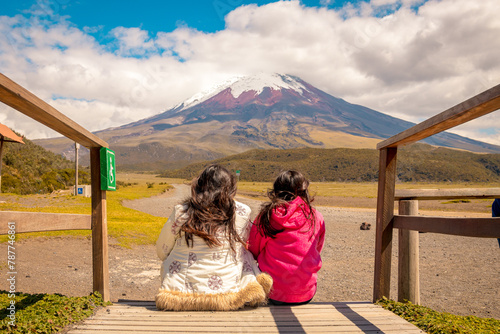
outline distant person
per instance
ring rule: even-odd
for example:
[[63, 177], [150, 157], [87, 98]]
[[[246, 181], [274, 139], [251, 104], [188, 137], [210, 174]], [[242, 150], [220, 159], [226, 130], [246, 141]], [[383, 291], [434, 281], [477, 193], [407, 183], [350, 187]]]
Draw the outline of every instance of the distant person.
[[[492, 217], [500, 217], [500, 199], [498, 198], [496, 199], [495, 199], [492, 205]], [[497, 238], [498, 243], [500, 248], [500, 238]]]
[[251, 211], [249, 207], [234, 200], [236, 189], [235, 177], [220, 165], [210, 165], [191, 184], [191, 196], [180, 205], [176, 206], [161, 232], [156, 245], [158, 256], [163, 262], [161, 268], [161, 287], [156, 297], [156, 305], [159, 310], [214, 310], [219, 311], [236, 310], [247, 305], [256, 306], [266, 302], [272, 283], [271, 276], [261, 272], [252, 256], [245, 247], [251, 224], [249, 217]]
[[269, 296], [269, 303], [276, 305], [297, 305], [309, 303], [317, 291], [317, 273], [323, 265], [320, 254], [323, 247], [325, 235], [325, 223], [322, 215], [311, 206], [312, 199], [309, 194], [308, 189], [309, 181], [299, 172], [290, 170], [281, 173], [277, 178], [268, 194], [270, 202], [263, 204], [250, 232], [249, 249], [257, 260], [260, 269], [270, 274], [273, 279], [273, 288]]

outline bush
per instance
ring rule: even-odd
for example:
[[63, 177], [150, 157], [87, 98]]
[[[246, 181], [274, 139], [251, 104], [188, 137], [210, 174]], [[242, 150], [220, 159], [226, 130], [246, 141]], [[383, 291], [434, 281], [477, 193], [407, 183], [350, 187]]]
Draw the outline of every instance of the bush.
[[[75, 175], [74, 162], [68, 160], [61, 156], [48, 151], [24, 138], [25, 145], [17, 144], [5, 145], [4, 149], [5, 153], [3, 159], [2, 180], [1, 191], [7, 193], [23, 194], [46, 193], [61, 189], [65, 189], [74, 185], [75, 179]], [[88, 184], [90, 180], [89, 172], [83, 168], [79, 170], [79, 184]]]
[[20, 189], [21, 187], [21, 181], [17, 178], [11, 175], [7, 174], [7, 175], [2, 176], [1, 181], [2, 182], [1, 187], [2, 192], [6, 193], [7, 192], [15, 192], [16, 189]]

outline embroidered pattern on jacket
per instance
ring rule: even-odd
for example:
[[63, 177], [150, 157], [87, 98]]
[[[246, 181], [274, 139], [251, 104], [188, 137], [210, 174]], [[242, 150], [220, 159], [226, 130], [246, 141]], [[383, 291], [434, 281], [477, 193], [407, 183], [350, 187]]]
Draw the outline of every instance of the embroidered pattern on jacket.
[[252, 268], [251, 264], [247, 261], [244, 261], [243, 267], [243, 271], [246, 272], [251, 272], [253, 271]]
[[181, 267], [181, 263], [178, 261], [174, 261], [170, 264], [169, 269], [169, 273], [171, 274], [175, 274], [179, 272], [180, 272]]
[[162, 246], [163, 251], [166, 255], [169, 247], [168, 244], [164, 243]]
[[214, 290], [218, 290], [222, 288], [223, 282], [222, 278], [216, 275], [212, 275], [209, 279], [208, 281], [208, 285], [210, 289]]
[[177, 227], [181, 225], [179, 221], [178, 220], [174, 220], [174, 221], [171, 228], [171, 233], [175, 235], [176, 233], [176, 231]]
[[188, 258], [188, 267], [189, 267], [195, 263], [197, 259], [197, 257], [195, 253], [191, 252], [190, 251]]
[[239, 203], [237, 203], [236, 206], [236, 214], [240, 216], [245, 216], [247, 215], [246, 208], [242, 205]]

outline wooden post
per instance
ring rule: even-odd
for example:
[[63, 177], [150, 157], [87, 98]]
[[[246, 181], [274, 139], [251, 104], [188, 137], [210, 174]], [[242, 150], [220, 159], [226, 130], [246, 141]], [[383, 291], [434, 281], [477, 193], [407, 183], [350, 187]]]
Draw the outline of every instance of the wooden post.
[[397, 148], [384, 148], [380, 150], [380, 159], [377, 202], [376, 225], [375, 260], [373, 302], [383, 297], [390, 298], [390, 286], [392, 247], [393, 227], [392, 220], [394, 216], [394, 203], [396, 172]]
[[[398, 257], [399, 255], [398, 270], [398, 301], [403, 303], [406, 299], [414, 304], [420, 304], [419, 283], [419, 232], [406, 229], [399, 229], [398, 236], [399, 240]], [[414, 216], [418, 215], [418, 200], [399, 200], [399, 215], [409, 215]]]
[[1, 183], [2, 177], [2, 170], [3, 152], [3, 148], [4, 142], [3, 137], [0, 136], [1, 137], [0, 140], [0, 193], [2, 192], [1, 187], [2, 181]]
[[109, 284], [108, 248], [107, 222], [106, 201], [106, 191], [101, 191], [100, 164], [100, 147], [93, 147], [90, 149], [91, 157], [91, 171], [92, 213], [92, 250], [93, 272], [93, 291], [97, 291], [101, 293], [104, 300], [110, 301]]

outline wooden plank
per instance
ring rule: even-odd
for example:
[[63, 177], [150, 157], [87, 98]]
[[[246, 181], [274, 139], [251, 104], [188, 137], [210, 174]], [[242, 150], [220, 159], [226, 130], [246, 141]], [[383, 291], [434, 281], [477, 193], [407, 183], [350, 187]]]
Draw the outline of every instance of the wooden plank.
[[42, 100], [4, 75], [0, 73], [0, 101], [6, 104], [33, 119], [45, 125], [63, 135], [89, 148], [94, 147], [108, 147], [108, 144], [103, 140], [90, 132], [58, 111], [47, 103]]
[[106, 199], [106, 191], [101, 191], [100, 162], [100, 147], [93, 147], [90, 149], [91, 161], [91, 185], [92, 197], [91, 201], [92, 205], [92, 250], [93, 272], [93, 291], [99, 291], [102, 296], [105, 301], [110, 301], [109, 284], [108, 246], [107, 222]]
[[[145, 314], [149, 315], [154, 314], [156, 315], [167, 314], [172, 317], [174, 317], [197, 314], [195, 316], [207, 316], [213, 318], [228, 316], [229, 311], [219, 312], [207, 312], [199, 311], [185, 312], [163, 311], [159, 311], [154, 307], [150, 307], [146, 308], [142, 307], [113, 307], [108, 310], [117, 314], [123, 313], [127, 313], [141, 315]], [[359, 308], [348, 308], [330, 308], [308, 309], [299, 309], [295, 308], [293, 309], [295, 314], [302, 314], [310, 316], [321, 316], [322, 314], [340, 312], [343, 314], [350, 313], [380, 312], [380, 308], [375, 307]], [[249, 309], [245, 308], [245, 309], [237, 311], [238, 316], [256, 316], [267, 315], [268, 313], [266, 308]], [[290, 307], [269, 307], [272, 311], [274, 315], [286, 314], [290, 314]]]
[[391, 271], [392, 241], [393, 233], [392, 220], [394, 213], [394, 199], [396, 172], [397, 152], [397, 148], [388, 148], [380, 150], [379, 172], [378, 191], [377, 201], [376, 224], [375, 258], [374, 273], [374, 279], [373, 302], [385, 296], [390, 299], [390, 281]]
[[[131, 317], [153, 316], [156, 317], [166, 317], [170, 319], [182, 319], [186, 317], [194, 316], [198, 318], [216, 319], [218, 318], [225, 319], [230, 314], [239, 317], [264, 317], [270, 314], [267, 309], [254, 311], [246, 309], [232, 312], [205, 312], [199, 311], [185, 312], [159, 311], [155, 309], [133, 308], [122, 308], [112, 307], [108, 309], [106, 316], [110, 315], [120, 316], [123, 314], [127, 314]], [[380, 308], [365, 308], [361, 309], [339, 308], [334, 308], [332, 309], [310, 309], [300, 310], [294, 309], [293, 311], [296, 316], [316, 317], [320, 318], [326, 315], [330, 316], [335, 315], [342, 315], [349, 314], [353, 315], [358, 314], [369, 314], [370, 316], [374, 316], [382, 311]], [[277, 309], [269, 308], [272, 312], [273, 316], [286, 316], [290, 314], [290, 308], [285, 307], [282, 309]]]
[[[403, 302], [407, 300], [415, 304], [420, 304], [419, 264], [419, 232], [405, 229], [399, 229], [398, 236], [399, 243], [398, 252], [398, 301]], [[406, 216], [418, 216], [418, 200], [401, 200], [399, 203], [399, 214]]]
[[433, 135], [451, 128], [487, 114], [500, 108], [500, 84], [461, 103], [402, 132], [381, 142], [377, 146], [378, 149], [393, 147], [404, 145], [421, 140]]
[[[233, 321], [238, 321], [238, 319], [264, 319], [269, 317], [269, 313], [251, 313], [247, 312], [229, 313], [212, 313], [214, 314], [199, 312], [190, 313], [188, 312], [162, 312], [158, 311], [140, 312], [142, 311], [135, 312], [110, 309], [108, 314], [105, 316], [115, 316], [120, 317], [126, 314], [129, 318], [145, 317], [165, 318], [171, 320], [182, 321], [192, 317], [199, 319], [203, 319], [206, 321], [218, 321], [222, 320], [226, 321], [230, 317], [236, 317]], [[317, 320], [328, 319], [331, 317], [343, 317], [347, 315], [354, 317], [361, 315], [363, 316], [376, 317], [385, 316], [380, 310], [370, 310], [366, 311], [362, 310], [359, 311], [319, 310], [316, 312], [311, 312], [305, 313], [294, 311], [294, 315], [297, 317], [313, 318]], [[273, 311], [271, 315], [275, 318], [287, 318], [290, 314], [289, 308], [287, 312], [279, 312]]]
[[276, 306], [253, 308], [247, 307], [242, 310], [226, 312], [211, 312], [207, 311], [195, 312], [169, 312], [150, 310], [155, 302], [135, 302], [120, 303], [97, 310], [96, 315], [73, 327], [67, 332], [71, 334], [86, 333], [216, 333], [222, 332], [227, 333], [243, 332], [248, 333], [424, 333], [418, 328], [401, 318], [377, 305], [365, 302], [361, 303], [327, 303], [280, 307]]
[[440, 200], [463, 199], [489, 199], [500, 198], [500, 188], [465, 188], [463, 189], [397, 189], [395, 193], [395, 200]]
[[385, 324], [376, 326], [372, 324], [362, 325], [344, 325], [322, 326], [303, 326], [299, 323], [298, 325], [255, 327], [248, 327], [244, 324], [238, 328], [241, 330], [224, 327], [209, 327], [199, 328], [188, 326], [181, 326], [173, 328], [166, 328], [163, 326], [149, 326], [146, 324], [139, 324], [135, 326], [117, 325], [113, 326], [93, 325], [84, 324], [76, 326], [76, 329], [82, 329], [95, 331], [106, 330], [112, 330], [117, 332], [115, 333], [146, 331], [150, 333], [155, 332], [169, 332], [170, 330], [181, 331], [187, 333], [226, 333], [235, 330], [238, 332], [245, 332], [262, 333], [263, 329], [270, 333], [330, 333], [367, 332], [371, 332], [385, 333], [388, 331], [396, 331], [400, 334], [402, 330], [414, 328], [408, 328], [407, 324]]
[[[373, 330], [364, 330], [353, 327], [348, 330], [344, 330], [343, 328], [321, 329], [320, 333], [355, 333], [378, 334], [384, 333], [405, 334], [413, 334], [426, 333], [416, 328], [417, 329], [384, 328], [383, 332], [379, 329]], [[184, 330], [179, 331], [166, 329], [154, 332], [148, 330], [134, 329], [126, 331], [105, 330], [83, 329], [75, 329], [68, 333], [77, 334], [87, 334], [92, 333], [107, 334], [128, 333], [143, 334], [158, 333], [181, 334], [185, 334]], [[240, 329], [239, 333], [254, 333], [258, 334], [263, 333], [283, 333], [279, 329], [273, 328], [260, 328], [253, 331]], [[306, 331], [299, 327], [295, 332], [287, 332], [290, 333], [300, 333], [302, 334], [313, 331]], [[226, 333], [228, 332], [221, 328], [220, 333]], [[206, 331], [200, 331], [196, 333], [211, 333]]]
[[[286, 321], [290, 318], [290, 313], [286, 314], [242, 314], [225, 314], [225, 316], [218, 316], [214, 317], [206, 314], [188, 314], [164, 313], [139, 314], [135, 313], [119, 313], [111, 311], [109, 314], [97, 315], [91, 318], [94, 320], [113, 321], [134, 321], [138, 322], [153, 321], [183, 323], [188, 320], [195, 323], [202, 322], [206, 324], [217, 322], [236, 323], [242, 321], [256, 322], [260, 323]], [[314, 321], [314, 322], [343, 320], [348, 316], [350, 320], [354, 321], [361, 320], [368, 318], [374, 322], [383, 321], [387, 318], [387, 314], [383, 312], [356, 313], [356, 312], [345, 313], [339, 312], [332, 312], [317, 314], [298, 314], [294, 312], [294, 316], [301, 321]]]
[[[293, 306], [294, 309], [313, 308], [337, 307], [373, 307], [378, 308], [380, 307], [370, 302], [362, 301], [345, 301], [343, 302], [312, 302], [307, 304], [301, 305]], [[134, 306], [139, 305], [155, 305], [155, 301], [147, 300], [137, 300], [119, 299], [118, 302], [113, 303], [113, 307], [132, 305]], [[250, 308], [248, 309], [256, 310], [261, 308]], [[272, 308], [276, 306], [270, 305], [269, 307]], [[276, 308], [282, 308], [281, 306]]]
[[38, 232], [45, 231], [70, 230], [87, 230], [91, 229], [91, 215], [75, 214], [47, 213], [31, 212], [6, 211], [0, 211], [0, 235], [7, 234], [9, 230], [8, 223], [11, 222], [15, 222], [15, 229], [16, 233]]
[[[374, 320], [368, 320], [363, 318], [352, 320], [345, 317], [341, 318], [319, 320], [315, 319], [299, 319], [302, 326], [326, 326], [366, 325], [407, 324], [403, 319], [388, 318], [387, 315]], [[114, 326], [120, 325], [129, 326], [138, 326], [144, 324], [148, 326], [156, 326], [181, 327], [185, 326], [185, 321], [181, 322], [177, 321], [161, 320], [153, 320], [146, 318], [135, 320], [123, 317], [120, 319], [87, 319], [84, 324], [91, 325]], [[246, 318], [245, 321], [218, 321], [214, 323], [203, 321], [189, 321], [189, 326], [193, 328], [196, 327], [201, 328], [209, 326], [224, 327], [241, 327], [242, 322], [244, 322], [246, 327], [282, 326], [286, 326], [290, 324], [290, 315], [288, 318], [259, 320], [255, 321]]]
[[[340, 309], [344, 308], [353, 309], [375, 309], [379, 310], [381, 307], [370, 302], [315, 302], [303, 305], [293, 306], [294, 311], [308, 310], [311, 309], [313, 310], [322, 309]], [[137, 301], [119, 300], [118, 302], [113, 304], [113, 309], [147, 309], [156, 310], [156, 305], [154, 301]], [[259, 308], [245, 307], [244, 309], [235, 311], [239, 313], [244, 312], [267, 312], [265, 308]], [[273, 305], [267, 307], [276, 311], [289, 309], [287, 307], [279, 306], [272, 306]], [[177, 313], [190, 313], [185, 311], [182, 312], [166, 311], [164, 312]], [[196, 311], [196, 314], [204, 312], [202, 311]], [[228, 310], [221, 313], [227, 314]], [[209, 313], [214, 314], [211, 310]]]
[[393, 220], [394, 228], [404, 229], [424, 232], [473, 237], [496, 238], [500, 238], [500, 218], [461, 218], [439, 217], [405, 216], [396, 215]]

